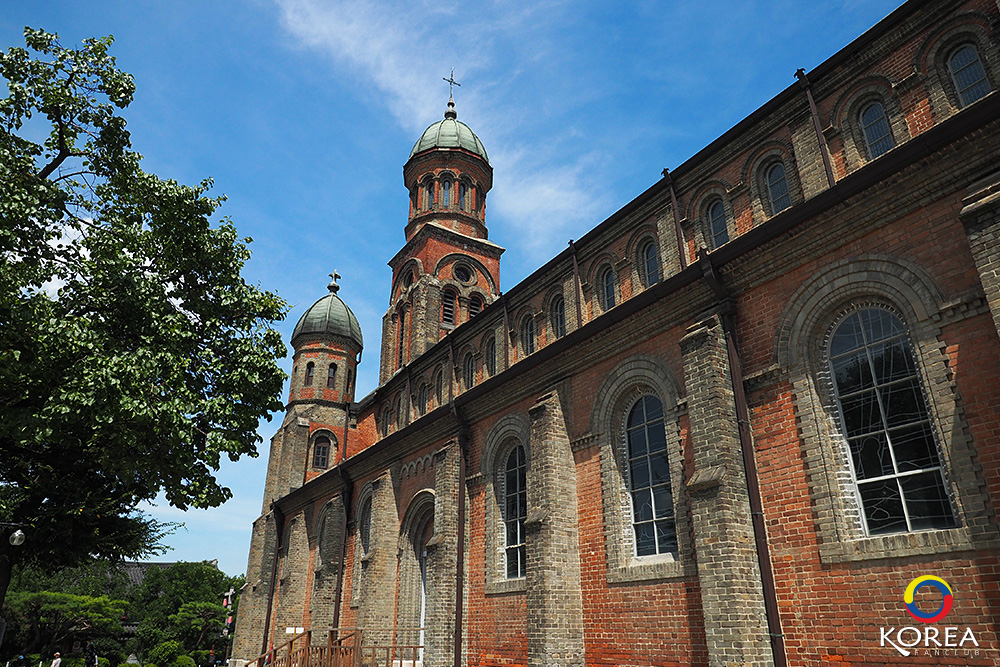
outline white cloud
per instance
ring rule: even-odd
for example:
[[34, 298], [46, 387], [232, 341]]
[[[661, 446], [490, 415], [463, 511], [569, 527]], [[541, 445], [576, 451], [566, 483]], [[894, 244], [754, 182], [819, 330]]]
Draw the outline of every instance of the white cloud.
[[[517, 249], [526, 262], [537, 264], [560, 250], [575, 230], [585, 230], [597, 223], [596, 211], [608, 209], [594, 172], [595, 157], [558, 148], [573, 140], [574, 128], [561, 122], [568, 110], [579, 104], [560, 74], [559, 48], [551, 42], [551, 26], [558, 25], [564, 8], [561, 4], [498, 2], [478, 6], [475, 12], [461, 10], [456, 2], [343, 2], [339, 0], [277, 0], [284, 27], [299, 45], [319, 51], [357, 78], [370, 81], [381, 104], [388, 108], [404, 130], [416, 136], [444, 112], [447, 91], [441, 79], [454, 64], [457, 79], [467, 84], [456, 92], [459, 117], [483, 136], [497, 179], [489, 201], [492, 228], [504, 227], [520, 238]], [[523, 94], [523, 90], [551, 90], [551, 94]], [[593, 95], [585, 87], [577, 95]]]

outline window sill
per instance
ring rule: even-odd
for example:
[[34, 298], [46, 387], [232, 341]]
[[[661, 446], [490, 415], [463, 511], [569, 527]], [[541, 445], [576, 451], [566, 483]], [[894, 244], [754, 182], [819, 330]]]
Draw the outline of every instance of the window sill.
[[525, 592], [527, 588], [527, 582], [525, 577], [520, 578], [497, 580], [486, 583], [485, 592], [486, 595], [493, 595]]
[[943, 553], [967, 551], [1000, 547], [1000, 539], [975, 534], [967, 527], [953, 529], [891, 534], [820, 545], [821, 561], [826, 564], [850, 562], [927, 555], [939, 555]]
[[677, 554], [670, 553], [650, 556], [630, 557], [628, 564], [623, 567], [613, 568], [609, 567], [607, 574], [608, 582], [612, 584], [683, 577], [687, 574], [685, 564], [678, 560]]

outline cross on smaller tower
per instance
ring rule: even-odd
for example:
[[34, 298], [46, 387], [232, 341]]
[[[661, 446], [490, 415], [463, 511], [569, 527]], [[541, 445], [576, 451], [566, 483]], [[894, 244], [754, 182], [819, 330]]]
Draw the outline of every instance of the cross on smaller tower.
[[327, 286], [330, 292], [335, 293], [339, 290], [340, 286], [337, 284], [337, 280], [342, 277], [336, 270], [332, 273], [328, 274], [332, 279], [331, 283]]
[[456, 85], [461, 86], [461, 84], [454, 80], [454, 68], [452, 68], [450, 77], [442, 79], [450, 84], [450, 95], [453, 99], [453, 87]]

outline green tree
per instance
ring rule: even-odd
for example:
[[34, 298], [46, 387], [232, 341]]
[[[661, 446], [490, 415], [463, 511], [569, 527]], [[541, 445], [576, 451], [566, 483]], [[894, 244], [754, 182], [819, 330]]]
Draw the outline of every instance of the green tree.
[[200, 650], [204, 644], [206, 639], [217, 637], [224, 626], [227, 611], [220, 603], [192, 601], [183, 603], [177, 613], [170, 616], [169, 620], [174, 631], [183, 643], [184, 647], [190, 651]]
[[19, 645], [23, 654], [44, 651], [48, 654], [55, 647], [61, 644], [71, 633], [78, 639], [88, 640], [121, 632], [119, 621], [127, 603], [123, 600], [110, 600], [104, 596], [97, 597], [45, 591], [32, 593], [16, 592], [9, 596], [6, 606], [18, 635]]
[[37, 563], [49, 569], [71, 566], [92, 557], [137, 558], [153, 552], [165, 527], [136, 511], [137, 504], [162, 492], [176, 508], [217, 506], [232, 495], [214, 476], [222, 456], [256, 455], [258, 420], [278, 408], [283, 374], [274, 361], [286, 352], [280, 336], [270, 325], [284, 316], [285, 305], [278, 296], [246, 283], [240, 273], [250, 253], [229, 220], [211, 221], [222, 200], [208, 197], [209, 181], [193, 188], [143, 172], [120, 113], [132, 101], [133, 77], [119, 70], [108, 50], [113, 38], [87, 39], [79, 49], [64, 48], [54, 34], [25, 28], [26, 47], [0, 52], [0, 71], [9, 92], [0, 102], [0, 452], [0, 522], [24, 525], [29, 540], [19, 548], [0, 538], [0, 603], [5, 596], [14, 563]]

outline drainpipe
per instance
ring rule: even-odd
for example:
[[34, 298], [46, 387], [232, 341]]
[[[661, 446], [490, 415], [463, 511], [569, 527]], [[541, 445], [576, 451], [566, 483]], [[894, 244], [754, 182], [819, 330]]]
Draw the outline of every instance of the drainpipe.
[[818, 112], [811, 90], [811, 85], [805, 73], [804, 69], [801, 68], [796, 71], [795, 75], [805, 91], [809, 103], [811, 116], [824, 165], [828, 181], [829, 187], [832, 188], [835, 184], [835, 180], [829, 155], [828, 148], [822, 133], [821, 124]]
[[775, 667], [787, 667], [787, 659], [777, 600], [776, 589], [768, 544], [756, 464], [750, 430], [749, 413], [745, 392], [741, 358], [736, 345], [736, 333], [733, 315], [735, 303], [716, 272], [707, 253], [700, 253], [699, 262], [702, 267], [703, 277], [722, 306], [721, 319], [727, 343], [727, 354], [733, 390], [741, 452], [748, 490], [754, 536], [773, 660]]
[[274, 600], [276, 592], [275, 588], [277, 572], [278, 558], [278, 554], [282, 546], [281, 539], [283, 532], [284, 516], [280, 509], [272, 502], [270, 506], [270, 511], [274, 514], [276, 531], [275, 547], [270, 580], [269, 592], [267, 609], [265, 619], [265, 630], [262, 641], [261, 655], [265, 654], [269, 651], [268, 647], [269, 639], [272, 635], [271, 620]]
[[681, 219], [673, 182], [667, 167], [661, 172], [668, 185], [671, 201], [671, 206], [673, 214], [678, 256], [681, 270], [685, 269], [688, 265], [681, 226]]
[[576, 300], [577, 328], [582, 328], [582, 307], [583, 309], [580, 274], [577, 256], [577, 251], [574, 240], [570, 239], [569, 244], [572, 255]]
[[[332, 628], [339, 628], [339, 623], [342, 600], [342, 595], [348, 536], [347, 537], [348, 517], [353, 487], [353, 483], [342, 466], [338, 466], [338, 471], [343, 484], [341, 495], [343, 508], [341, 526], [341, 545], [339, 563], [339, 571], [335, 597], [334, 615], [332, 621]], [[346, 427], [345, 429], [345, 453], [346, 449]]]
[[450, 404], [452, 414], [457, 424], [457, 437], [459, 448], [458, 519], [456, 581], [455, 639], [454, 648], [454, 667], [462, 667], [462, 643], [464, 612], [464, 562], [466, 507], [466, 458], [468, 450], [468, 425], [460, 415], [453, 399]]

